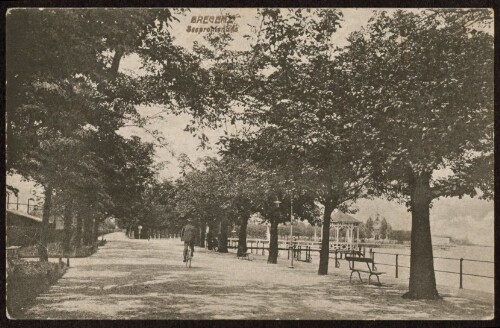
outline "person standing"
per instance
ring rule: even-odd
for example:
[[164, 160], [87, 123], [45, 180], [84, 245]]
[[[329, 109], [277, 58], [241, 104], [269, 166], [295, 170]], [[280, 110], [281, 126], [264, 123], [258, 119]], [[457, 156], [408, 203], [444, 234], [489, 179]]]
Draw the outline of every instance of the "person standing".
[[197, 232], [196, 228], [192, 225], [191, 221], [187, 221], [189, 222], [182, 228], [181, 233], [181, 241], [184, 241], [184, 251], [183, 253], [184, 257], [183, 262], [186, 262], [187, 258], [188, 250], [190, 247], [191, 253], [191, 257], [193, 256], [194, 250], [194, 246], [196, 238], [196, 232]]

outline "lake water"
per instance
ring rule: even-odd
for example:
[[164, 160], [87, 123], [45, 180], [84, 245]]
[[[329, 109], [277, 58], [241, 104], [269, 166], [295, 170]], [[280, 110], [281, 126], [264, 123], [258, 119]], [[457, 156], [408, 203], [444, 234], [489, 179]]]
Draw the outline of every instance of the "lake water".
[[[472, 274], [490, 277], [494, 277], [494, 247], [484, 246], [454, 246], [447, 249], [433, 248], [434, 262], [434, 266], [437, 286], [441, 285], [459, 288], [460, 284], [460, 258], [464, 258], [462, 270], [463, 268], [462, 284], [464, 289], [471, 289], [490, 293], [494, 293], [494, 279], [467, 275]], [[410, 247], [403, 248], [372, 248], [375, 255], [375, 261], [378, 271], [386, 272], [388, 276], [395, 277], [395, 254], [399, 254], [398, 259], [398, 278], [402, 280], [409, 280], [410, 252]], [[313, 266], [319, 263], [319, 252], [312, 252], [313, 262]], [[287, 257], [287, 251], [280, 251], [280, 256]], [[330, 266], [334, 269], [334, 261], [330, 260]], [[366, 256], [369, 256], [369, 247], [366, 250]], [[469, 260], [489, 261], [485, 262], [470, 261]], [[342, 259], [341, 267], [344, 267], [343, 261]], [[329, 255], [333, 259], [334, 255]], [[305, 254], [301, 255], [305, 258]]]
[[[486, 292], [494, 293], [494, 279], [465, 275], [472, 274], [491, 277], [494, 277], [494, 247], [472, 246], [455, 246], [445, 250], [437, 248], [433, 249], [434, 261], [434, 268], [436, 271], [436, 284], [459, 288], [460, 279], [460, 263], [459, 259], [463, 257], [463, 289], [470, 289], [478, 290]], [[408, 256], [399, 255], [398, 262], [400, 266], [409, 266], [410, 262], [410, 248], [401, 249], [379, 248], [374, 248], [376, 265], [379, 270], [387, 272], [392, 276], [395, 276], [395, 267], [377, 263], [395, 264], [395, 255], [383, 254], [384, 253], [404, 254]], [[399, 278], [404, 279], [409, 279], [409, 269], [400, 267], [399, 270]], [[467, 261], [471, 260], [490, 261], [486, 262]], [[457, 272], [456, 273], [440, 272], [439, 271]]]

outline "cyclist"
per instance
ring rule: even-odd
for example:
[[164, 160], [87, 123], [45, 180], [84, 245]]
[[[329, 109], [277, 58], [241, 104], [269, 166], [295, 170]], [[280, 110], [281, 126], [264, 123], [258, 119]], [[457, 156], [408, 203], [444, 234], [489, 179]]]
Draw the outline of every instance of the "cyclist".
[[188, 248], [192, 249], [191, 250], [191, 257], [193, 256], [194, 250], [194, 246], [196, 238], [197, 230], [192, 224], [192, 223], [189, 219], [188, 222], [182, 229], [181, 232], [181, 241], [184, 241], [184, 251], [183, 253], [184, 257], [183, 262], [187, 261]]

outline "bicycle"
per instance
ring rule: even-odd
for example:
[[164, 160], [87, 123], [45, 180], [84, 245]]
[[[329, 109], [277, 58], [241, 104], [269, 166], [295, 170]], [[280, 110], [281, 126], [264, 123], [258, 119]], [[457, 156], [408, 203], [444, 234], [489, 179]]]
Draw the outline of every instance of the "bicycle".
[[186, 262], [185, 260], [186, 267], [192, 268], [191, 267], [192, 257], [192, 251], [191, 253], [190, 249], [188, 249], [183, 252], [187, 252], [187, 254], [185, 254], [185, 256]]

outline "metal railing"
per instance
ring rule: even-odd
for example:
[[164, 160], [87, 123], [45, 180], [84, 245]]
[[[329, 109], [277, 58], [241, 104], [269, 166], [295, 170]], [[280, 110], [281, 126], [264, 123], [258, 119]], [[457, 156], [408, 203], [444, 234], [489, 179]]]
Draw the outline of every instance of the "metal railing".
[[[371, 247], [367, 255], [365, 247], [360, 247], [357, 253], [364, 256], [369, 255], [373, 259], [372, 270], [377, 265], [391, 266], [395, 268], [395, 278], [399, 278], [399, 268], [410, 269], [410, 266], [399, 264], [399, 257], [402, 256], [410, 257], [410, 254], [391, 253], [383, 252], [375, 252]], [[435, 272], [454, 274], [459, 274], [459, 288], [463, 290], [463, 276], [471, 276], [490, 279], [494, 279], [494, 277], [480, 274], [470, 273], [465, 273], [463, 269], [463, 262], [474, 262], [494, 264], [494, 261], [446, 257], [440, 257], [434, 256], [433, 259], [439, 259], [459, 261], [459, 271], [451, 271], [434, 269]], [[294, 245], [291, 249], [294, 254], [294, 258], [300, 261], [312, 262], [311, 252], [320, 252], [321, 248], [313, 248], [310, 246], [298, 245]], [[251, 245], [246, 247], [252, 254], [254, 249], [256, 255], [260, 250], [264, 256], [264, 252], [270, 248], [265, 245], [270, 243], [267, 241], [252, 239], [254, 240], [246, 240]], [[334, 254], [335, 263], [335, 267], [340, 267], [339, 256], [342, 260], [342, 255], [351, 252], [357, 252], [353, 250], [345, 250], [331, 249], [329, 254]], [[395, 256], [395, 260], [394, 264], [380, 262], [376, 262], [375, 254], [391, 255]], [[238, 240], [232, 239], [228, 241], [228, 248], [238, 248]], [[278, 250], [288, 251], [288, 259], [290, 256], [290, 247], [280, 247], [278, 244]], [[305, 252], [305, 259], [301, 259], [302, 252]], [[255, 242], [256, 246], [252, 246]]]
[[[399, 268], [405, 268], [409, 269], [411, 267], [398, 264], [399, 256], [403, 256], [410, 257], [410, 254], [389, 253], [383, 252], [374, 252], [371, 248], [369, 253], [373, 261], [374, 265], [376, 264], [395, 267], [395, 278], [399, 278]], [[433, 271], [437, 272], [453, 274], [459, 274], [459, 288], [462, 289], [463, 287], [463, 276], [471, 276], [492, 279], [495, 277], [485, 275], [470, 273], [464, 273], [463, 268], [463, 262], [476, 262], [494, 264], [494, 262], [485, 260], [470, 259], [447, 257], [440, 257], [434, 256], [433, 259], [439, 259], [459, 261], [459, 271], [438, 270], [436, 269]], [[390, 255], [395, 255], [395, 262], [394, 264], [378, 262], [375, 261], [375, 253], [379, 254]]]

